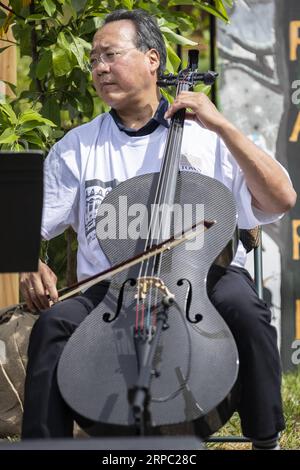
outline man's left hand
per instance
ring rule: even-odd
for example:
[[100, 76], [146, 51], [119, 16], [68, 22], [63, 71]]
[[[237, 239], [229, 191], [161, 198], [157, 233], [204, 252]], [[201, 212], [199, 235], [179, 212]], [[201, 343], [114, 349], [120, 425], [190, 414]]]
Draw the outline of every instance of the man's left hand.
[[200, 92], [182, 91], [179, 94], [170, 106], [165, 114], [165, 118], [167, 119], [172, 117], [176, 111], [183, 108], [187, 108], [192, 111], [186, 111], [186, 118], [194, 120], [204, 127], [210, 130], [218, 133], [218, 132], [227, 121], [224, 116], [220, 113], [211, 101], [204, 93]]

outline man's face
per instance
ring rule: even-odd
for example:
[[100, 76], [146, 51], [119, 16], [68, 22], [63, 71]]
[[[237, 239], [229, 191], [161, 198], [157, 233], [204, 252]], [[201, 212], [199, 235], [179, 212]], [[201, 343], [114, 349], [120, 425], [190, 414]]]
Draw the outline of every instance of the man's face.
[[127, 106], [136, 103], [147, 96], [147, 92], [155, 87], [156, 79], [156, 74], [155, 57], [151, 51], [142, 52], [136, 48], [135, 41], [135, 37], [136, 33], [134, 24], [129, 20], [121, 20], [106, 24], [94, 35], [93, 45], [91, 55], [91, 60], [98, 58], [101, 53], [121, 52], [120, 55], [115, 56], [115, 62], [110, 64], [94, 61], [95, 65], [92, 72], [93, 80], [94, 85], [98, 94], [105, 102], [116, 110], [126, 109]]

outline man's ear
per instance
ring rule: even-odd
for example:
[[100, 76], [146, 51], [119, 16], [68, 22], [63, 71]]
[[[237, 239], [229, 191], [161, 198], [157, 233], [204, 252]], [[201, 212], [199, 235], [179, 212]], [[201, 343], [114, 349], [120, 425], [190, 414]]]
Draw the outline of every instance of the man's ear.
[[157, 72], [158, 69], [160, 64], [160, 57], [159, 52], [155, 49], [150, 49], [150, 50], [146, 52], [146, 54], [148, 58], [150, 66], [151, 72]]

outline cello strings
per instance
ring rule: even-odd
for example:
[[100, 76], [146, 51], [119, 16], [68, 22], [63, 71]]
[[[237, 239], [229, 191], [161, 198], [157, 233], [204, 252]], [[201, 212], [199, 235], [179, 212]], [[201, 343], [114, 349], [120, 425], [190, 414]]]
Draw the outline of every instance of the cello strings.
[[[155, 193], [154, 204], [154, 209], [151, 213], [150, 223], [145, 244], [145, 249], [150, 248], [152, 248], [153, 244], [153, 234], [157, 234], [157, 221], [159, 214], [157, 201], [159, 201], [161, 197], [160, 193], [163, 186], [164, 175], [164, 171], [160, 171], [159, 176], [158, 182]], [[138, 278], [142, 278], [142, 273], [144, 269], [143, 277], [145, 277], [148, 271], [149, 267], [149, 260], [145, 261], [142, 261], [140, 267]], [[140, 292], [140, 284], [138, 284], [137, 303], [138, 301], [137, 314], [139, 316]], [[169, 135], [169, 139], [172, 140], [172, 133], [173, 129], [171, 129], [171, 133]], [[166, 166], [166, 162], [163, 158], [162, 167]], [[143, 306], [144, 304], [144, 297], [143, 299]], [[152, 236], [150, 235], [152, 230]], [[155, 260], [152, 261], [155, 263]], [[138, 323], [138, 320], [135, 322]]]
[[[161, 199], [161, 191], [163, 187], [165, 178], [165, 168], [168, 163], [164, 157], [162, 164], [162, 168], [160, 172], [154, 200], [154, 209], [151, 213], [150, 223], [145, 244], [145, 250], [149, 244], [150, 249], [153, 245], [153, 239], [154, 235], [159, 234], [158, 217], [159, 219], [159, 203]], [[144, 271], [143, 277], [144, 275], [145, 277], [149, 269], [149, 263], [153, 261], [153, 266], [155, 266], [155, 259], [151, 261], [147, 260], [142, 262], [140, 268], [138, 277], [141, 278], [142, 276], [142, 272]], [[171, 128], [170, 133], [168, 137], [167, 146], [174, 146], [172, 144], [174, 136], [174, 130], [175, 129]], [[140, 298], [140, 289], [138, 284], [138, 303]], [[148, 312], [147, 316], [149, 316], [150, 303], [149, 301], [148, 306]], [[147, 325], [150, 326], [150, 322], [151, 321], [147, 320]], [[166, 146], [165, 153], [166, 155], [166, 152], [167, 147]], [[136, 311], [139, 312], [139, 307]], [[150, 235], [152, 230], [152, 236]]]
[[[163, 211], [165, 210], [169, 211], [171, 207], [167, 206], [166, 203], [170, 203], [174, 196], [170, 199], [170, 195], [163, 194], [163, 189], [169, 186], [173, 178], [174, 180], [174, 158], [176, 165], [176, 175], [178, 171], [177, 165], [180, 157], [178, 153], [182, 129], [175, 125], [173, 125], [169, 141], [166, 150], [168, 157], [165, 161], [165, 167], [163, 173], [163, 182], [161, 187], [160, 198], [157, 202], [157, 212], [156, 223], [159, 223], [158, 231], [160, 238], [159, 242], [163, 240], [162, 225], [164, 225], [170, 232], [171, 224], [171, 217], [165, 222], [163, 215]], [[157, 277], [160, 277], [162, 261], [162, 257], [156, 257], [152, 264], [151, 276], [153, 278], [155, 273]], [[151, 284], [149, 299], [150, 303], [148, 309], [148, 325], [150, 324], [152, 291], [154, 291]], [[155, 294], [154, 306], [157, 306], [158, 300], [159, 289], [156, 285]], [[179, 84], [177, 88], [176, 97], [181, 90], [185, 88], [183, 84]], [[158, 260], [158, 266], [157, 273], [154, 272], [157, 262]], [[167, 216], [170, 217], [170, 211]], [[160, 219], [158, 219], [160, 214]]]
[[[174, 178], [174, 162], [176, 165], [176, 176], [179, 170], [180, 156], [183, 128], [178, 126], [173, 126], [168, 153], [169, 157], [166, 163], [166, 170], [164, 173], [164, 183], [166, 188]], [[162, 256], [158, 256], [158, 266], [157, 273], [154, 272], [157, 258], [153, 261], [152, 265], [151, 276], [154, 277], [155, 273], [157, 277], [160, 277], [163, 258]], [[175, 184], [174, 194], [171, 202], [171, 206], [168, 210], [173, 209], [169, 212], [170, 216], [168, 220], [169, 225], [167, 228], [170, 233], [172, 225], [172, 210], [173, 212], [173, 221], [175, 216], [174, 205], [174, 201], [176, 188]], [[188, 89], [188, 85], [183, 82], [178, 85], [176, 93], [176, 97], [181, 91]], [[154, 302], [155, 310], [158, 303], [159, 288], [155, 287], [155, 298]], [[164, 222], [162, 216], [159, 223], [160, 242], [164, 238], [161, 232], [162, 225]], [[150, 311], [151, 301], [148, 310], [148, 324], [150, 323], [150, 319], [151, 309]], [[161, 198], [157, 206], [160, 207], [162, 198], [166, 196], [162, 193]], [[149, 299], [151, 299], [153, 288], [151, 284]], [[167, 236], [171, 236], [169, 232]]]
[[[171, 179], [171, 175], [170, 174], [172, 170], [170, 159], [171, 158], [165, 159], [163, 171], [162, 169], [163, 176], [160, 187], [160, 191], [159, 196], [155, 202], [155, 208], [154, 229], [153, 227], [154, 232], [158, 237], [159, 242], [163, 240], [162, 228], [162, 224], [166, 223], [163, 216], [163, 211], [167, 209], [164, 203], [166, 202], [166, 196], [163, 192], [163, 190], [168, 184]], [[170, 132], [170, 136], [166, 150], [166, 155], [174, 155], [177, 147], [178, 138], [177, 137], [178, 131], [174, 125]], [[151, 311], [153, 292], [153, 286], [151, 283], [148, 298], [147, 323], [149, 331], [151, 331], [150, 325], [151, 323]], [[152, 261], [151, 276], [154, 279], [155, 269], [157, 262], [161, 263], [161, 258], [155, 257]], [[157, 306], [157, 304], [159, 289], [160, 288], [156, 287], [154, 296], [155, 298], [154, 302], [154, 306]], [[156, 277], [159, 277], [160, 267], [159, 268]], [[149, 260], [146, 269], [149, 270]], [[152, 237], [151, 244], [153, 244], [154, 237]]]
[[[151, 229], [154, 234], [156, 229], [157, 223], [157, 216], [158, 216], [155, 204], [160, 198], [159, 193], [162, 186], [163, 174], [160, 170], [158, 182], [155, 192], [154, 203], [155, 210], [151, 211], [151, 215], [150, 222], [144, 249], [146, 250], [150, 239], [151, 241], [149, 247], [150, 249], [153, 245], [153, 238], [149, 239], [151, 235]], [[138, 279], [142, 278], [142, 273], [144, 269], [143, 277], [145, 277], [149, 268], [149, 260], [145, 261], [142, 261], [139, 270]], [[138, 282], [137, 302], [136, 315], [139, 316], [140, 306], [140, 285]], [[142, 310], [144, 310], [145, 302], [143, 297]], [[136, 320], [136, 324], [138, 324], [138, 317]], [[163, 158], [162, 166], [165, 163]], [[149, 322], [146, 323], [149, 325]], [[153, 226], [153, 231], [152, 228]]]
[[[172, 148], [170, 154], [173, 158], [169, 158], [168, 165], [166, 181], [166, 185], [170, 184], [174, 167], [174, 158], [176, 164], [176, 174], [179, 170], [180, 156], [179, 152], [181, 147], [182, 135], [183, 130], [182, 127], [174, 126], [174, 132], [172, 142]], [[182, 91], [187, 89], [189, 87], [184, 83], [180, 83], [177, 90], [176, 96]], [[163, 258], [162, 256], [158, 256], [158, 265], [157, 276], [160, 276]], [[158, 295], [159, 291], [156, 287], [155, 299], [154, 304], [157, 305], [158, 299]], [[171, 216], [169, 220], [169, 225], [168, 229], [171, 230], [172, 222]], [[173, 221], [175, 216], [174, 205], [172, 206], [173, 212]], [[154, 274], [154, 264], [152, 267], [152, 277]], [[172, 201], [173, 205], [175, 201]], [[175, 188], [176, 191], [176, 185]]]
[[[148, 231], [145, 247], [146, 249], [150, 239], [150, 247], [153, 247], [154, 239], [153, 235], [150, 237], [152, 226], [153, 225], [152, 233], [158, 236], [158, 241], [162, 241], [162, 233], [163, 216], [159, 217], [160, 213], [160, 208], [165, 211], [165, 205], [161, 206], [163, 198], [167, 199], [166, 196], [163, 192], [164, 188], [168, 187], [172, 178], [172, 168], [174, 165], [173, 159], [170, 157], [175, 155], [175, 163], [179, 164], [175, 166], [179, 167], [180, 155], [176, 155], [179, 151], [182, 138], [182, 128], [173, 125], [170, 131], [166, 145], [164, 156], [155, 195], [154, 214], [152, 211], [151, 214], [150, 229]], [[154, 285], [150, 284], [150, 291], [148, 295], [146, 323], [148, 332], [152, 337], [151, 318], [151, 305], [153, 286]], [[142, 261], [139, 272], [139, 278], [141, 278], [143, 269], [145, 277], [149, 269], [150, 260]], [[140, 285], [138, 282], [138, 288], [136, 312], [136, 326], [139, 322], [138, 318], [140, 309]], [[183, 90], [188, 89], [188, 85], [184, 82], [177, 85], [176, 96]], [[155, 267], [157, 264], [157, 257], [150, 261], [152, 262], [151, 276], [153, 279], [155, 272]], [[144, 328], [144, 318], [145, 300], [143, 296], [142, 311], [141, 328]], [[158, 269], [157, 278], [160, 275], [162, 262], [162, 256], [159, 256], [158, 261]], [[154, 308], [156, 309], [158, 298], [159, 289], [156, 285]], [[169, 219], [169, 230], [171, 227], [171, 219]], [[179, 168], [175, 169], [178, 173]], [[164, 158], [167, 154], [168, 158]]]
[[[163, 186], [165, 176], [163, 170], [167, 163], [165, 158], [163, 158], [162, 163], [162, 168], [160, 171], [158, 181], [155, 192], [154, 203], [154, 209], [151, 213], [150, 222], [144, 249], [152, 248], [153, 244], [153, 234], [151, 237], [151, 230], [155, 235], [157, 232], [157, 220], [159, 215], [159, 211], [157, 209], [158, 205], [157, 203], [161, 198], [161, 189]], [[146, 277], [149, 267], [149, 260], [141, 262], [138, 277], [138, 279], [142, 278], [142, 272], [144, 271], [143, 277]], [[136, 315], [139, 316], [140, 307], [140, 285], [138, 282], [137, 302]], [[167, 144], [172, 140], [173, 136], [173, 129], [171, 128], [170, 132], [168, 137]], [[143, 308], [145, 303], [143, 297]], [[136, 320], [136, 324], [138, 324], [138, 317]], [[155, 265], [155, 260], [153, 260], [153, 265]], [[149, 326], [149, 321], [147, 321], [147, 325]], [[164, 154], [166, 154], [166, 148]], [[148, 310], [149, 313], [149, 307]]]

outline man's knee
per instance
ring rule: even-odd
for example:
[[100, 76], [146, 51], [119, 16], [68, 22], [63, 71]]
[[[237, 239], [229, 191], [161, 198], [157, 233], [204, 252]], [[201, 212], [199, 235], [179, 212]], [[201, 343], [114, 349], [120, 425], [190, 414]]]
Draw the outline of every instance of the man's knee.
[[217, 308], [226, 318], [226, 320], [232, 321], [240, 327], [238, 328], [248, 332], [255, 332], [264, 325], [270, 324], [271, 320], [271, 313], [265, 302], [262, 300], [255, 294], [245, 292], [244, 295], [237, 294], [233, 296], [225, 295], [222, 300], [218, 303]]
[[90, 310], [87, 305], [75, 299], [70, 299], [70, 300], [59, 302], [47, 309], [42, 311], [32, 330], [30, 341], [31, 340], [36, 337], [42, 338], [52, 336], [68, 337], [73, 333], [76, 328], [85, 318], [88, 314]]
[[254, 285], [250, 279], [242, 273], [236, 272], [228, 272], [214, 287], [210, 297], [213, 304], [230, 327], [237, 329], [241, 332], [244, 331], [247, 333], [256, 332], [264, 326], [268, 326], [271, 321], [271, 312], [267, 305], [263, 300], [259, 298], [255, 290]]

